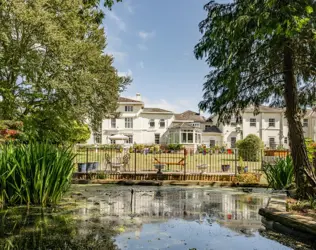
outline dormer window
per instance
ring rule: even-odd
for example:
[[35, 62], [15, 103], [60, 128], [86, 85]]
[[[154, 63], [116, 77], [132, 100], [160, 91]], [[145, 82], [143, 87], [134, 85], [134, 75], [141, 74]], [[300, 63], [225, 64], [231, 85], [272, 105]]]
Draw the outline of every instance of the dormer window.
[[133, 112], [133, 106], [125, 106], [125, 112]]
[[200, 127], [200, 123], [192, 123], [192, 126], [195, 127], [199, 128]]
[[155, 126], [155, 120], [153, 119], [152, 118], [149, 122], [149, 124], [150, 128], [154, 128]]
[[165, 128], [165, 120], [164, 119], [160, 119], [159, 123], [160, 127], [161, 128]]

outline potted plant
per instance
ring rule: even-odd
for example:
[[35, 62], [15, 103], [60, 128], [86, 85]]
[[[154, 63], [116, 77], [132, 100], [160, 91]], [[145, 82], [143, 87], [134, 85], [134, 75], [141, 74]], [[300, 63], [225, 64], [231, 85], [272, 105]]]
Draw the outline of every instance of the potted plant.
[[221, 167], [223, 172], [228, 172], [229, 168], [230, 170], [230, 165], [228, 164], [222, 164], [222, 166]]
[[240, 156], [239, 161], [238, 172], [239, 174], [243, 173], [247, 173], [248, 171], [248, 166], [245, 166], [242, 156], [241, 158]]
[[215, 145], [217, 146], [214, 146], [215, 153], [218, 154], [219, 152], [219, 146]]

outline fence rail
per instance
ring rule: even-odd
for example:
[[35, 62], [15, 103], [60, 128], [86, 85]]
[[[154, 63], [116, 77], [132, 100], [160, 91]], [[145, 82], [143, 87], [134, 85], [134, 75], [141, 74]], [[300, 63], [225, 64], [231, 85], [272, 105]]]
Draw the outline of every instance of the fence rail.
[[277, 158], [282, 158], [289, 154], [289, 151], [261, 150], [255, 152], [248, 150], [241, 151], [237, 149], [229, 149], [221, 152], [216, 150], [211, 150], [207, 152], [195, 152], [191, 150], [182, 150], [176, 151], [172, 150], [164, 151], [155, 151], [130, 149], [98, 147], [85, 148], [77, 147], [76, 152], [75, 164], [77, 173], [96, 173], [116, 174], [120, 173], [133, 174], [139, 174], [162, 173], [176, 174], [185, 176], [189, 174], [210, 174], [231, 175], [235, 176], [242, 173], [261, 173], [263, 162], [273, 161]]

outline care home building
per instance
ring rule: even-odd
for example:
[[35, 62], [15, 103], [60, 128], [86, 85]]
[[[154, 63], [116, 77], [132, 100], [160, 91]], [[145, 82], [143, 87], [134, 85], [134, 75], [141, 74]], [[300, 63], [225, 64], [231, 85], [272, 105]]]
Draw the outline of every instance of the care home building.
[[[135, 98], [130, 98], [120, 97], [118, 101], [118, 109], [119, 117], [103, 120], [99, 131], [92, 132], [87, 144], [107, 144], [114, 143], [110, 138], [115, 135], [122, 134], [128, 137], [127, 145], [138, 144], [162, 144], [179, 143], [184, 145], [188, 148], [196, 149], [198, 145], [204, 144], [207, 146], [225, 146], [228, 148], [234, 148], [237, 141], [245, 137], [250, 134], [254, 134], [260, 137], [264, 143], [266, 147], [274, 148], [278, 145], [282, 145], [285, 149], [289, 147], [288, 132], [288, 126], [283, 109], [260, 106], [258, 115], [254, 115], [254, 109], [251, 107], [247, 108], [238, 120], [234, 116], [228, 124], [219, 124], [217, 127], [217, 116], [206, 118], [201, 114], [193, 111], [186, 111], [180, 114], [157, 107], [147, 107], [141, 98], [141, 94], [137, 94]], [[316, 141], [316, 112], [308, 109], [302, 121], [305, 137], [311, 138]]]

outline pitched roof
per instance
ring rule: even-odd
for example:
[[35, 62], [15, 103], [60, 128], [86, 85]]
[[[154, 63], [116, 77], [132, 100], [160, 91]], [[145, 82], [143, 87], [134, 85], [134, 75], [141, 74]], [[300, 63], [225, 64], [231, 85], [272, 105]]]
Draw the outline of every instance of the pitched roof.
[[[284, 109], [280, 108], [278, 108], [266, 106], [261, 105], [260, 107], [259, 105], [259, 112], [268, 113], [283, 112], [284, 112]], [[244, 110], [245, 114], [247, 111], [248, 113], [251, 112], [251, 113], [254, 112], [254, 107], [249, 107]]]
[[151, 112], [158, 113], [173, 113], [170, 111], [158, 108], [145, 108], [144, 107], [143, 112], [147, 113], [145, 112], [153, 113]]
[[206, 127], [204, 131], [203, 132], [219, 133], [222, 133], [222, 131], [216, 126], [212, 126], [210, 127]]
[[205, 122], [205, 118], [198, 113], [193, 111], [187, 110], [189, 111], [186, 111], [180, 114], [175, 114], [175, 120], [192, 120], [198, 122]]
[[190, 129], [198, 129], [194, 127], [192, 127], [194, 126], [188, 123], [177, 123], [173, 122], [170, 127], [171, 128], [175, 128]]
[[129, 102], [142, 103], [141, 101], [136, 100], [128, 98], [123, 97], [119, 97], [118, 100], [118, 102]]

